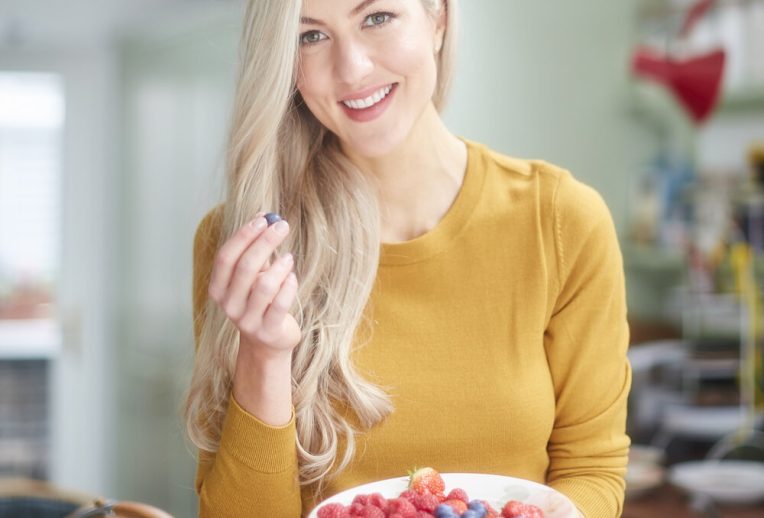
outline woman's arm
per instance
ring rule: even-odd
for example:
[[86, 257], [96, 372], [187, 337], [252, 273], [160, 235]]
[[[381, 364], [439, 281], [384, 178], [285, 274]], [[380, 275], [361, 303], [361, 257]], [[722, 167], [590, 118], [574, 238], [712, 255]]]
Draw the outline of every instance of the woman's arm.
[[627, 400], [631, 379], [631, 372], [626, 356], [628, 333], [622, 260], [614, 227], [607, 207], [599, 195], [567, 174], [560, 177], [555, 199], [556, 246], [559, 287], [553, 311], [545, 333], [545, 346], [554, 384], [556, 403], [555, 423], [548, 449], [550, 460], [547, 483], [571, 497], [587, 518], [620, 516], [623, 503], [629, 439], [625, 432]]
[[[200, 498], [200, 516], [269, 516], [295, 518], [301, 515], [301, 503], [298, 473], [295, 425], [291, 399], [291, 348], [266, 345], [246, 342], [248, 334], [243, 333], [234, 381], [233, 392], [222, 429], [220, 449], [215, 453], [200, 450], [196, 482], [196, 488]], [[193, 290], [195, 337], [198, 345], [211, 281], [216, 279], [219, 286], [231, 286], [235, 265], [226, 272], [215, 271], [216, 262], [221, 212], [219, 208], [207, 215], [197, 229], [194, 244], [194, 267]], [[238, 257], [251, 246], [244, 235], [238, 246], [228, 247], [225, 253]], [[271, 299], [281, 296], [282, 318], [290, 303], [289, 297], [276, 294]], [[271, 283], [282, 285], [283, 270]], [[260, 328], [267, 316], [260, 316]], [[250, 324], [239, 318], [245, 328]], [[275, 292], [271, 286], [266, 292]]]

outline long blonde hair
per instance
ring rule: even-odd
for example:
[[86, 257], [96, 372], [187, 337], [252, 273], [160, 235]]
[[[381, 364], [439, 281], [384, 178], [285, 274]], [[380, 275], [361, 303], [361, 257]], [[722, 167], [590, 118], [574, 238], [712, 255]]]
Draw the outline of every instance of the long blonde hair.
[[[381, 422], [393, 409], [385, 391], [360, 377], [350, 360], [376, 275], [381, 241], [376, 194], [369, 182], [342, 153], [337, 138], [317, 121], [304, 104], [295, 88], [299, 54], [298, 35], [302, 0], [249, 0], [245, 11], [234, 110], [227, 154], [228, 191], [222, 219], [221, 244], [260, 210], [276, 210], [290, 222], [291, 232], [283, 246], [295, 256], [295, 270], [300, 283], [296, 318], [303, 333], [292, 359], [292, 384], [296, 421], [300, 484], [321, 483], [345, 469], [355, 453], [354, 429], [343, 410], [352, 410], [363, 429]], [[212, 300], [206, 303], [193, 376], [184, 409], [190, 439], [202, 450], [217, 452], [235, 370], [239, 339], [238, 330]], [[432, 100], [441, 111], [450, 85], [455, 52], [456, 0], [420, 0], [433, 15], [446, 8], [447, 24], [437, 61], [438, 79]], [[346, 442], [343, 456], [337, 463], [339, 438]]]

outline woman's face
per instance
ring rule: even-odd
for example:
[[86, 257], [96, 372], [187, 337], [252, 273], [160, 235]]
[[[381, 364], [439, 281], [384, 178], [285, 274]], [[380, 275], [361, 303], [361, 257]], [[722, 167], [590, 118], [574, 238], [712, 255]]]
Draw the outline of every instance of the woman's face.
[[369, 157], [384, 155], [402, 143], [407, 137], [425, 109], [431, 102], [437, 75], [435, 55], [440, 46], [442, 31], [431, 13], [417, 0], [304, 0], [300, 33], [300, 68], [296, 85], [308, 108], [322, 124], [339, 137], [343, 145], [362, 156]]

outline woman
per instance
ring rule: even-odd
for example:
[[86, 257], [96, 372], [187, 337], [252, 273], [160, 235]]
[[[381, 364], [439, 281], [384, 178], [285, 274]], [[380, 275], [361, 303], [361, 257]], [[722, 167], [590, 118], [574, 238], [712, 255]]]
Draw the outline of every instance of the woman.
[[[624, 429], [630, 373], [625, 353], [628, 337], [621, 258], [609, 212], [599, 196], [563, 170], [543, 162], [513, 159], [451, 134], [438, 116], [452, 75], [456, 0], [250, 0], [246, 11], [229, 160], [229, 190], [226, 202], [201, 221], [195, 241], [194, 303], [197, 359], [186, 407], [188, 430], [200, 453], [197, 482], [202, 516], [298, 516], [307, 514], [319, 499], [361, 483], [398, 476], [418, 464], [448, 470], [504, 474], [546, 483], [569, 496], [587, 517], [620, 516], [628, 442]], [[277, 211], [287, 221], [268, 227], [261, 211]]]

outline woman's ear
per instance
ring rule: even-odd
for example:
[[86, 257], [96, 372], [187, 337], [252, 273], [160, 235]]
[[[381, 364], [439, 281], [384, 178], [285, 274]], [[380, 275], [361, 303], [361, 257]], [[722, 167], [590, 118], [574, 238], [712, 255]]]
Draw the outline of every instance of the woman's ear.
[[441, 50], [447, 24], [448, 8], [448, 0], [443, 0], [440, 4], [439, 10], [435, 18], [436, 25], [435, 28], [433, 47], [436, 54]]

